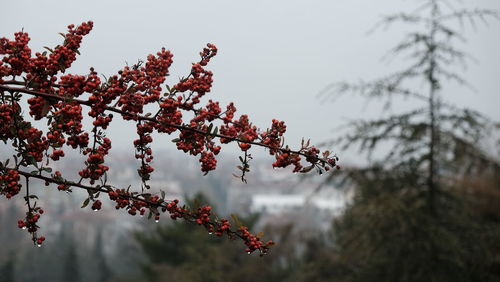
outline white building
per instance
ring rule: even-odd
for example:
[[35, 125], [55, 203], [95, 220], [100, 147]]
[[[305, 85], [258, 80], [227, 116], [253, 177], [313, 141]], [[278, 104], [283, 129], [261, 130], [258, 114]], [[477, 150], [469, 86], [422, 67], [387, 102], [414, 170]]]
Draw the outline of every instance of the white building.
[[296, 211], [307, 208], [312, 208], [321, 213], [329, 214], [334, 216], [339, 215], [346, 204], [346, 197], [344, 193], [336, 191], [338, 192], [333, 193], [313, 195], [301, 194], [261, 194], [253, 195], [251, 200], [250, 209], [251, 212], [257, 212], [268, 215], [275, 215], [293, 212]]

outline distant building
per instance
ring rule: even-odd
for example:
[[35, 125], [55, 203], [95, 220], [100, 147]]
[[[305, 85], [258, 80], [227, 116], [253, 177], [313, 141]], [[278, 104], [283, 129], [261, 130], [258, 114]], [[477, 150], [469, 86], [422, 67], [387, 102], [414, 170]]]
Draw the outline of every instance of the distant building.
[[346, 203], [345, 197], [339, 193], [334, 193], [338, 195], [330, 195], [328, 198], [323, 195], [315, 195], [311, 196], [304, 194], [260, 194], [252, 196], [250, 207], [250, 212], [257, 212], [266, 215], [275, 215], [292, 212], [306, 208], [315, 208], [318, 212], [328, 214], [335, 216], [340, 214]]

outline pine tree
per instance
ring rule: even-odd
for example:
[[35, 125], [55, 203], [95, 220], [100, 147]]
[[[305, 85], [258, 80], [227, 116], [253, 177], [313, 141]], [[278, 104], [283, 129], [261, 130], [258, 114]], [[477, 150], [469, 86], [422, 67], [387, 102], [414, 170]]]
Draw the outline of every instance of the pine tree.
[[[353, 131], [336, 142], [341, 141], [348, 147], [359, 143], [361, 151], [367, 152], [370, 160], [374, 151], [381, 146], [390, 144], [390, 151], [382, 158], [372, 162], [389, 170], [410, 166], [421, 174], [420, 184], [427, 188], [430, 206], [434, 206], [435, 196], [439, 191], [439, 187], [443, 182], [450, 183], [450, 177], [459, 174], [477, 174], [486, 168], [499, 169], [498, 161], [492, 158], [478, 146], [487, 136], [488, 131], [494, 127], [492, 121], [479, 112], [468, 108], [459, 108], [443, 100], [444, 88], [445, 83], [454, 82], [464, 86], [468, 86], [466, 79], [452, 67], [459, 65], [466, 66], [472, 56], [456, 45], [466, 40], [453, 21], [465, 26], [467, 20], [473, 23], [478, 19], [485, 21], [491, 17], [500, 18], [500, 13], [490, 10], [458, 10], [446, 0], [425, 0], [423, 5], [411, 13], [399, 13], [386, 16], [376, 26], [389, 26], [396, 23], [402, 23], [415, 29], [406, 33], [402, 41], [392, 48], [387, 56], [410, 58], [408, 66], [396, 72], [373, 81], [354, 84], [345, 82], [331, 84], [322, 93], [336, 95], [347, 93], [357, 93], [369, 99], [380, 99], [385, 101], [385, 110], [391, 109], [393, 101], [399, 97], [403, 98], [416, 107], [408, 111], [390, 114], [380, 119], [366, 121], [358, 120], [349, 124]], [[425, 85], [424, 89], [415, 90], [416, 82]]]
[[[340, 256], [337, 261], [348, 274], [342, 277], [347, 281], [486, 281], [494, 278], [486, 270], [491, 262], [489, 247], [482, 236], [492, 230], [489, 225], [478, 219], [456, 188], [464, 178], [499, 173], [500, 163], [480, 146], [493, 125], [492, 121], [478, 111], [456, 107], [444, 100], [445, 83], [458, 83], [466, 88], [467, 82], [453, 67], [468, 64], [470, 55], [457, 46], [465, 40], [457, 26], [500, 17], [498, 12], [484, 9], [469, 10], [457, 8], [448, 0], [425, 0], [421, 6], [411, 13], [398, 13], [384, 17], [376, 27], [402, 23], [413, 29], [389, 53], [395, 58], [410, 58], [408, 67], [374, 81], [355, 84], [343, 82], [330, 85], [324, 92], [335, 95], [354, 92], [371, 99], [382, 99], [385, 103], [385, 110], [392, 109], [392, 103], [400, 97], [409, 101], [414, 108], [408, 111], [394, 112], [375, 120], [350, 122], [352, 131], [341, 140], [348, 147], [359, 143], [361, 151], [367, 153], [371, 163], [366, 167], [348, 170], [347, 179], [353, 182], [357, 188], [357, 195], [345, 214], [336, 224], [336, 240]], [[380, 158], [373, 158], [373, 153], [383, 147], [390, 149]], [[416, 82], [426, 86], [422, 89], [415, 88]]]

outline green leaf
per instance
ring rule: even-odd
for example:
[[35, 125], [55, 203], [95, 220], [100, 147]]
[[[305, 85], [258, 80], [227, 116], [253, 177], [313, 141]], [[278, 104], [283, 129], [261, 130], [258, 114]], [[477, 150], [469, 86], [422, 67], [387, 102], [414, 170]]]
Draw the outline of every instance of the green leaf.
[[237, 227], [240, 227], [244, 225], [242, 223], [236, 214], [232, 214], [230, 215]]
[[53, 49], [50, 48], [46, 46], [42, 47], [52, 53], [54, 53]]
[[90, 198], [87, 198], [83, 203], [81, 207], [81, 208], [85, 208], [89, 203], [90, 202]]
[[213, 127], [213, 125], [211, 122], [210, 125], [208, 127], [207, 132], [206, 130], [208, 136], [209, 134], [210, 136], [210, 133]]
[[314, 168], [314, 165], [309, 165], [311, 166], [308, 166], [304, 168], [299, 172], [303, 173], [306, 173], [310, 171]]
[[35, 159], [32, 155], [27, 155], [26, 157], [31, 165], [36, 166], [34, 167], [38, 168], [37, 163]]

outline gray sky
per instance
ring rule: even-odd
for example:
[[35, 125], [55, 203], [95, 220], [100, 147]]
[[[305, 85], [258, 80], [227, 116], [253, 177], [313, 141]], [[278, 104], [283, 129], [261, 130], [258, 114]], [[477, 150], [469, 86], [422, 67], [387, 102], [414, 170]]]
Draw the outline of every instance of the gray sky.
[[[388, 0], [378, 1], [369, 0], [305, 1], [282, 0], [222, 1], [218, 0], [160, 1], [35, 1], [18, 0], [3, 2], [2, 7], [4, 12], [0, 20], [0, 36], [13, 37], [13, 33], [24, 28], [32, 37], [31, 46], [34, 51], [42, 51], [42, 46], [54, 46], [62, 41], [57, 32], [64, 32], [68, 24], [94, 20], [94, 29], [84, 40], [81, 55], [70, 71], [76, 73], [86, 73], [91, 65], [100, 73], [107, 75], [116, 73], [127, 62], [132, 63], [164, 47], [173, 51], [174, 59], [170, 80], [173, 85], [179, 76], [188, 74], [191, 63], [197, 60], [199, 51], [209, 42], [218, 45], [219, 53], [209, 66], [214, 73], [215, 85], [209, 97], [225, 104], [234, 101], [240, 113], [247, 113], [258, 127], [267, 128], [273, 118], [285, 120], [288, 126], [287, 144], [298, 145], [302, 137], [311, 138], [314, 144], [333, 136], [332, 128], [340, 125], [347, 118], [365, 117], [380, 111], [377, 107], [362, 108], [363, 100], [345, 96], [334, 103], [326, 103], [316, 98], [317, 93], [329, 83], [337, 81], [375, 78], [398, 66], [395, 62], [391, 66], [379, 59], [399, 39], [404, 29], [392, 29], [387, 32], [380, 31], [368, 36], [366, 33], [381, 15], [414, 7], [417, 1]], [[489, 26], [479, 25], [476, 32], [471, 28], [466, 29], [467, 49], [479, 60], [479, 64], [472, 64], [464, 74], [478, 91], [474, 92], [454, 86], [445, 89], [451, 96], [445, 96], [458, 105], [466, 105], [481, 111], [496, 120], [500, 120], [500, 54], [500, 22], [491, 21]], [[116, 126], [111, 129], [111, 136], [127, 138], [126, 142], [114, 142], [115, 147], [130, 149], [134, 131], [130, 127]], [[464, 0], [465, 6], [500, 9], [500, 0]], [[166, 147], [175, 147], [168, 141]]]

